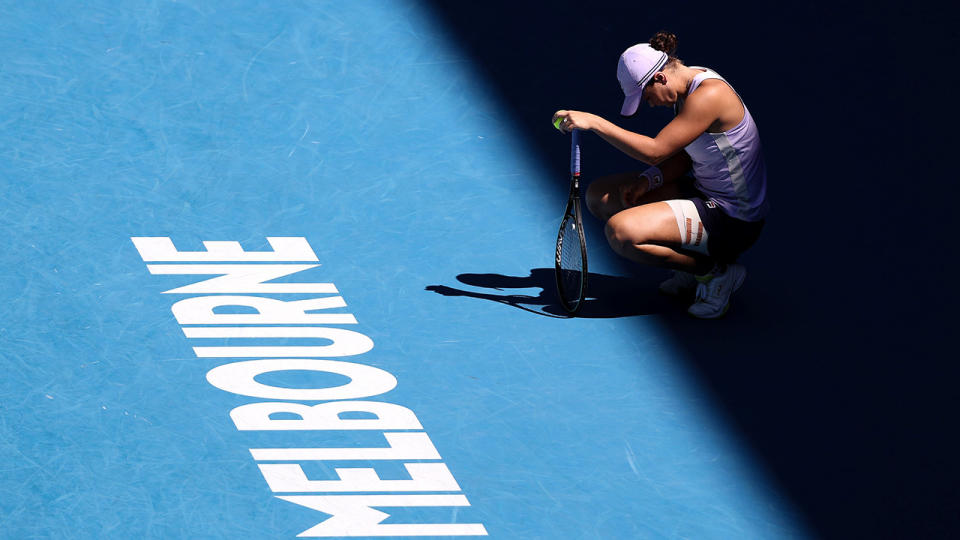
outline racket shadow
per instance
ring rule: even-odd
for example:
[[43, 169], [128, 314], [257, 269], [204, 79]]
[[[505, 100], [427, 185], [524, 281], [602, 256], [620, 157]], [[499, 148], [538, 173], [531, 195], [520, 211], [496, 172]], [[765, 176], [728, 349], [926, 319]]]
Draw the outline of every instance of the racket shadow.
[[[457, 276], [458, 281], [471, 287], [490, 289], [503, 292], [507, 289], [523, 289], [540, 288], [537, 295], [506, 293], [502, 294], [472, 291], [441, 285], [429, 285], [425, 289], [444, 296], [463, 296], [496, 302], [542, 316], [561, 318], [570, 318], [569, 314], [561, 306], [556, 288], [554, 268], [532, 268], [528, 276], [513, 276], [489, 273], [465, 273]], [[656, 314], [670, 309], [673, 302], [656, 292], [656, 282], [636, 277], [613, 276], [591, 272], [588, 276], [588, 295], [576, 317], [589, 318], [613, 318]]]

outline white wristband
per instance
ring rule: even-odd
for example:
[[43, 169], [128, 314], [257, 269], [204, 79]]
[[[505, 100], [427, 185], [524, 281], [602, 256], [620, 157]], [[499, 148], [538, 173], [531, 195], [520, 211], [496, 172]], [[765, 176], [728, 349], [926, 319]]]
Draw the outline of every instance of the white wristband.
[[657, 166], [651, 166], [639, 175], [648, 179], [647, 192], [652, 191], [662, 186], [664, 182], [662, 171]]

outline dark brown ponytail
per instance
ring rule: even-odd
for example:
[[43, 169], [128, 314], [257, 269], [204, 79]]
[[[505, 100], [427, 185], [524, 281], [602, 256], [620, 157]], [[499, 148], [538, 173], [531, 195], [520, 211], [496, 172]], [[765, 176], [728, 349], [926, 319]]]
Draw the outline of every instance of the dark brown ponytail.
[[675, 34], [664, 30], [658, 32], [649, 39], [650, 46], [655, 49], [666, 53], [669, 57], [668, 65], [676, 63], [683, 63], [680, 59], [675, 56], [678, 44], [678, 40]]

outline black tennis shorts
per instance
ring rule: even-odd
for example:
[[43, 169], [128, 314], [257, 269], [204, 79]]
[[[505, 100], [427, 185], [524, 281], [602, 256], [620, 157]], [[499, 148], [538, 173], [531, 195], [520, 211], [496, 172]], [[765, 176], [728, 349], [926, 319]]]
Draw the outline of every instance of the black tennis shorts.
[[738, 257], [756, 242], [765, 224], [765, 219], [757, 222], [749, 222], [732, 217], [725, 213], [719, 205], [709, 199], [694, 187], [692, 177], [680, 178], [682, 197], [692, 201], [696, 207], [705, 228], [709, 234], [707, 249], [711, 257], [723, 263], [735, 263]]

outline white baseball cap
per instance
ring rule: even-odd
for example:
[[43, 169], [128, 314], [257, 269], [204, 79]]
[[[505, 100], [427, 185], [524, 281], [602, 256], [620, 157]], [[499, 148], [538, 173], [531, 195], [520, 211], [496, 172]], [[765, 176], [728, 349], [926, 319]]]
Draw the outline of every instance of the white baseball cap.
[[655, 73], [661, 70], [667, 62], [669, 57], [666, 53], [655, 49], [648, 43], [641, 43], [628, 48], [620, 57], [617, 72], [617, 76], [624, 94], [625, 98], [621, 111], [621, 115], [628, 116], [635, 114], [642, 100], [642, 92]]

